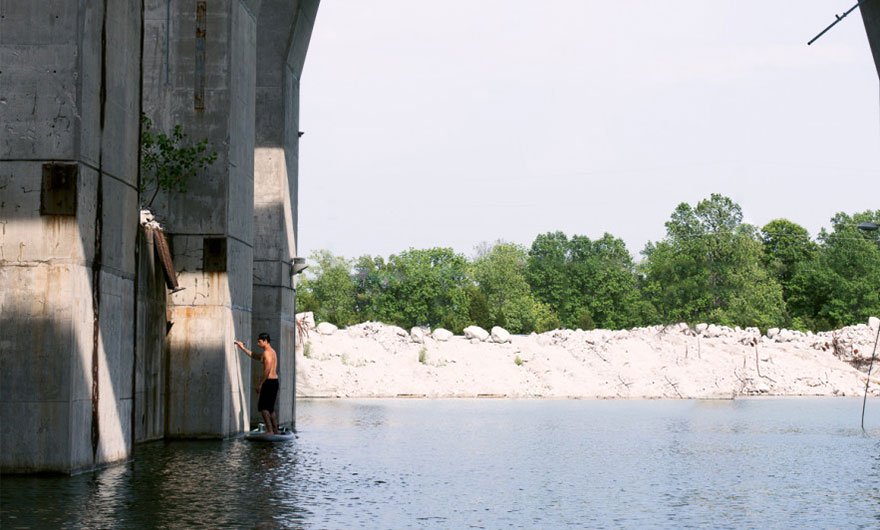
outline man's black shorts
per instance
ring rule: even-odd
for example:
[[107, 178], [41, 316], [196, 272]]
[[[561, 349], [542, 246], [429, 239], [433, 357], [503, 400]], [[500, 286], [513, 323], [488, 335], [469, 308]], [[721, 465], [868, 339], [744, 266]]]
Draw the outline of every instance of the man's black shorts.
[[263, 382], [259, 393], [258, 408], [259, 412], [265, 410], [270, 412], [274, 412], [274, 408], [279, 388], [279, 384], [278, 379], [268, 379]]

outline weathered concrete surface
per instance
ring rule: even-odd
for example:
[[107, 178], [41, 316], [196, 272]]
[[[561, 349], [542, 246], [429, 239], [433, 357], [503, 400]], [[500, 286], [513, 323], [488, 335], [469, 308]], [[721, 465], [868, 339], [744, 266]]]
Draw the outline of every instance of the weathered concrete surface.
[[[293, 424], [295, 417], [294, 294], [291, 276], [291, 260], [296, 255], [299, 125], [299, 95], [300, 77], [318, 6], [318, 1], [263, 0], [258, 23], [256, 98], [256, 150], [254, 160], [254, 250], [253, 283], [254, 309], [252, 329], [254, 333], [267, 332], [273, 339], [273, 346], [279, 355], [279, 397], [276, 406], [280, 424]], [[258, 363], [253, 371], [251, 385], [258, 386], [261, 376]], [[260, 418], [255, 401], [251, 407], [252, 419]]]
[[150, 0], [146, 3], [143, 87], [144, 110], [160, 130], [169, 130], [178, 123], [194, 139], [207, 138], [219, 158], [207, 172], [190, 182], [187, 193], [159, 197], [156, 210], [169, 233], [179, 282], [186, 289], [171, 296], [168, 319], [173, 323], [165, 343], [167, 359], [165, 437], [222, 437], [247, 429], [248, 424], [250, 361], [233, 347], [233, 338], [251, 336], [253, 245], [253, 171], [257, 22], [261, 2], [236, 0], [197, 2]]
[[141, 232], [139, 252], [136, 331], [137, 335], [135, 371], [135, 413], [134, 420], [135, 442], [160, 439], [164, 437], [165, 386], [166, 382], [164, 344], [166, 329], [166, 313], [167, 299], [164, 275], [154, 250], [154, 239], [161, 236], [152, 230], [146, 229]]
[[875, 63], [878, 73], [880, 77], [880, 0], [863, 0], [860, 9]]
[[[134, 246], [137, 223], [137, 156], [141, 14], [139, 1], [89, 2], [0, 0], [0, 192], [0, 425], [0, 472], [75, 472], [127, 458], [131, 450], [134, 289]], [[65, 168], [67, 187], [43, 176], [50, 163]], [[53, 207], [55, 197], [66, 205], [61, 214]], [[55, 191], [46, 195], [45, 182]]]
[[[135, 0], [72, 2], [65, 0], [0, 0], [0, 323], [0, 472], [75, 472], [127, 458], [134, 442], [166, 437], [223, 436], [247, 429], [252, 398], [250, 361], [232, 347], [233, 338], [252, 339], [254, 283], [266, 288], [266, 309], [256, 321], [267, 323], [281, 343], [292, 344], [292, 303], [288, 264], [295, 253], [298, 82], [318, 2], [266, 2], [270, 18], [260, 23], [262, 0]], [[193, 139], [207, 137], [218, 154], [217, 164], [192, 184], [187, 195], [159, 196], [155, 206], [168, 231], [182, 291], [169, 298], [154, 256], [150, 231], [139, 232], [138, 177], [139, 116], [142, 106], [158, 129], [167, 130], [179, 122]], [[268, 71], [275, 79], [257, 83], [257, 40], [260, 25], [267, 31], [260, 42], [275, 54]], [[270, 167], [271, 192], [254, 197], [254, 167]], [[281, 360], [290, 380], [280, 400], [281, 410], [292, 411], [292, 360]], [[278, 152], [255, 162], [257, 128]], [[270, 219], [259, 228], [261, 260], [254, 261], [254, 219]], [[271, 126], [257, 126], [257, 98], [264, 107], [259, 116]], [[268, 278], [265, 287], [253, 274]]]

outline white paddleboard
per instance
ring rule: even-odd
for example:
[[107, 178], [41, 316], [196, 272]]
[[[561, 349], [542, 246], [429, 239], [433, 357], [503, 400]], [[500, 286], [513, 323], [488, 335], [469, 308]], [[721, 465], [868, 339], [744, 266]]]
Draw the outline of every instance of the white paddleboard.
[[287, 428], [283, 428], [281, 433], [275, 434], [270, 434], [258, 428], [251, 431], [245, 434], [245, 439], [252, 441], [279, 442], [293, 440], [295, 436], [293, 432]]

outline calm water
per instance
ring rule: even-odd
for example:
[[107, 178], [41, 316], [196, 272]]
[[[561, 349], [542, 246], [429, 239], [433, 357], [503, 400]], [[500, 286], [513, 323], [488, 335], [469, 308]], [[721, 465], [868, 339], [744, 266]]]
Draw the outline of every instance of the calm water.
[[231, 527], [246, 528], [627, 528], [880, 528], [880, 400], [868, 401], [867, 435], [860, 430], [860, 399], [771, 399], [725, 401], [584, 401], [412, 400], [315, 401], [300, 403], [298, 440], [285, 444], [258, 444], [245, 441], [153, 443], [139, 446], [133, 462], [91, 474], [62, 478], [4, 477], [0, 483], [0, 528], [151, 528]]

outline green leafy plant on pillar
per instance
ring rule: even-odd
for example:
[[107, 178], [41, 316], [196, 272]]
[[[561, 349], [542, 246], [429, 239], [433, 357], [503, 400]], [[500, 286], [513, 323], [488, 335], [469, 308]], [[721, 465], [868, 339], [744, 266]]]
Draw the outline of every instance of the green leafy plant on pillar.
[[146, 206], [151, 206], [159, 191], [174, 192], [186, 192], [189, 180], [201, 170], [205, 170], [216, 161], [218, 156], [216, 151], [208, 152], [208, 142], [206, 138], [193, 143], [180, 125], [175, 125], [170, 136], [154, 129], [152, 122], [145, 114], [141, 116], [141, 161], [143, 173], [140, 193], [143, 194], [153, 191]]

